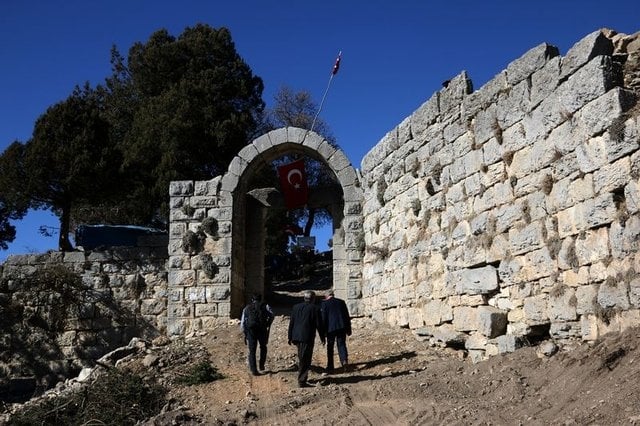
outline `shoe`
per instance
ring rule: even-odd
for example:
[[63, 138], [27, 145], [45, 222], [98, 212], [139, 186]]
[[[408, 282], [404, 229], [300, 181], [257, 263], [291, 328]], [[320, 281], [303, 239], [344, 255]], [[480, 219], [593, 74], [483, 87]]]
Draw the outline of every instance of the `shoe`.
[[253, 371], [250, 373], [254, 376], [260, 376], [261, 374], [257, 371]]
[[313, 385], [307, 382], [303, 382], [298, 384], [299, 388], [307, 388], [314, 387]]

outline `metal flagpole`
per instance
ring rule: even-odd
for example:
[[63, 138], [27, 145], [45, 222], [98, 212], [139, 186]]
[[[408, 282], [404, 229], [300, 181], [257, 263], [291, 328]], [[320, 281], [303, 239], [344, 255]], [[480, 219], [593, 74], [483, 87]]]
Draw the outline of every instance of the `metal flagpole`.
[[339, 69], [340, 65], [341, 55], [341, 50], [337, 57], [336, 61], [332, 70], [330, 76], [328, 83], [323, 96], [317, 112], [314, 117], [310, 130], [313, 131], [315, 124], [320, 113], [324, 102], [328, 92], [333, 78], [337, 73]]

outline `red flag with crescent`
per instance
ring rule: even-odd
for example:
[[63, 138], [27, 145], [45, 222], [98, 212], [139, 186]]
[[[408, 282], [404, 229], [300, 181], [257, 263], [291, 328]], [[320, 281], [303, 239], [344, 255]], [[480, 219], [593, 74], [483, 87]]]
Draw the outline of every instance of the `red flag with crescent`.
[[307, 202], [308, 198], [308, 187], [303, 160], [299, 160], [278, 167], [278, 174], [287, 209], [292, 209], [304, 206]]
[[340, 51], [335, 62], [334, 66], [332, 70], [332, 75], [336, 75], [340, 67], [341, 57], [341, 53]]

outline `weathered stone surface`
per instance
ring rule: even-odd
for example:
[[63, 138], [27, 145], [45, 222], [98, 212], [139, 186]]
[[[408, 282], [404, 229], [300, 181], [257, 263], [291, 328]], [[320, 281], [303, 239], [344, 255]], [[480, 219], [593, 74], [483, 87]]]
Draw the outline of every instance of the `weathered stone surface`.
[[594, 57], [602, 55], [611, 55], [613, 52], [613, 44], [611, 40], [605, 36], [600, 29], [588, 35], [573, 45], [562, 59], [561, 70], [561, 79], [573, 73], [574, 71], [590, 61]]
[[598, 304], [603, 308], [616, 308], [624, 310], [629, 309], [630, 305], [628, 293], [628, 284], [623, 281], [618, 281], [614, 278], [601, 285], [598, 292], [597, 299]]
[[505, 312], [492, 306], [477, 306], [477, 329], [480, 334], [489, 338], [493, 338], [506, 333], [507, 320], [507, 316]]
[[453, 318], [453, 310], [450, 305], [440, 300], [431, 300], [426, 303], [422, 309], [422, 318], [426, 326], [434, 326], [439, 325], [445, 322], [450, 322]]
[[552, 321], [573, 321], [577, 319], [577, 314], [576, 310], [577, 304], [577, 298], [573, 289], [561, 285], [554, 288], [562, 290], [551, 294], [547, 306], [549, 319]]
[[524, 300], [524, 308], [525, 320], [527, 324], [531, 325], [535, 325], [548, 323], [549, 320], [547, 312], [547, 306], [548, 302], [547, 298], [543, 295], [536, 295], [538, 296], [529, 297]]
[[492, 266], [484, 266], [486, 267], [465, 269], [451, 272], [449, 275], [451, 282], [455, 283], [456, 294], [486, 294], [498, 289], [498, 278], [496, 268]]
[[521, 57], [515, 60], [508, 65], [506, 71], [507, 79], [510, 85], [514, 85], [527, 78], [535, 72], [543, 68], [550, 59], [559, 55], [559, 52], [557, 47], [543, 43], [531, 49]]

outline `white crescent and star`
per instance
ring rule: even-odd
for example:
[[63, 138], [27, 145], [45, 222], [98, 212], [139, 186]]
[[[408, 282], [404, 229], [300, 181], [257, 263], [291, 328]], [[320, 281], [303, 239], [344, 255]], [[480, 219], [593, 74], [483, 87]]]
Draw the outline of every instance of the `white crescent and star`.
[[[296, 189], [300, 189], [301, 187], [302, 178], [303, 178], [301, 170], [297, 169], [293, 169], [289, 171], [287, 175], [287, 179], [289, 183], [292, 187]], [[295, 182], [293, 182], [292, 178], [297, 175], [300, 178]]]

